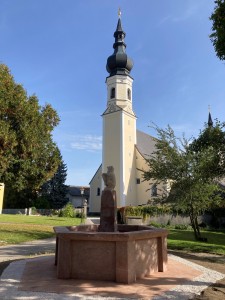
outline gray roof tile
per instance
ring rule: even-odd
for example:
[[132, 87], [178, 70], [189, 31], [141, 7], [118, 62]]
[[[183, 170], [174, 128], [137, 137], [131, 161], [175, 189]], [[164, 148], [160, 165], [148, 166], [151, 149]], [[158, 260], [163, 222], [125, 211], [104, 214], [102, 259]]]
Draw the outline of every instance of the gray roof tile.
[[152, 154], [155, 149], [155, 145], [156, 143], [155, 138], [150, 135], [147, 134], [138, 130], [137, 131], [137, 144], [136, 146], [139, 152], [147, 159], [148, 159], [151, 154]]

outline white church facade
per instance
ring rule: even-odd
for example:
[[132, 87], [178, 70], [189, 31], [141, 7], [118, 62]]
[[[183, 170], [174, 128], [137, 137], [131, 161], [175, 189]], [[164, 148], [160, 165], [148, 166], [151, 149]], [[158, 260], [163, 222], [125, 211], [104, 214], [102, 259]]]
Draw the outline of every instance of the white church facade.
[[106, 79], [107, 91], [107, 103], [106, 108], [102, 115], [103, 121], [103, 130], [102, 134], [103, 138], [102, 159], [102, 163], [91, 180], [90, 183], [90, 189], [89, 212], [100, 212], [101, 193], [104, 188], [101, 174], [107, 172], [107, 166], [113, 166], [116, 178], [116, 182], [117, 206], [141, 205], [146, 204], [153, 198], [157, 196], [159, 192], [163, 187], [157, 187], [154, 183], [150, 183], [142, 180], [142, 172], [139, 170], [147, 170], [148, 166], [146, 160], [154, 150], [155, 141], [153, 137], [136, 129], [136, 116], [132, 108], [133, 96], [132, 89], [133, 79], [130, 75], [133, 65], [133, 61], [126, 55], [125, 33], [122, 28], [120, 16], [114, 36], [115, 40], [113, 45], [114, 53], [108, 57], [106, 67], [109, 75]]

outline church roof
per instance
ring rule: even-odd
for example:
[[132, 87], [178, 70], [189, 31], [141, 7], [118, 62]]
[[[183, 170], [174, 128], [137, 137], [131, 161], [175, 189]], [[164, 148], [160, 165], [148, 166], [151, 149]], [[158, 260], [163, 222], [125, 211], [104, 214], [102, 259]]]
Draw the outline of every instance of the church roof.
[[155, 149], [155, 146], [156, 142], [155, 138], [150, 135], [147, 134], [141, 131], [137, 130], [137, 142], [136, 146], [138, 150], [144, 157], [144, 158], [148, 159], [151, 154], [152, 154]]
[[212, 116], [211, 118], [211, 114], [209, 111], [208, 120], [208, 127], [212, 127], [213, 125]]

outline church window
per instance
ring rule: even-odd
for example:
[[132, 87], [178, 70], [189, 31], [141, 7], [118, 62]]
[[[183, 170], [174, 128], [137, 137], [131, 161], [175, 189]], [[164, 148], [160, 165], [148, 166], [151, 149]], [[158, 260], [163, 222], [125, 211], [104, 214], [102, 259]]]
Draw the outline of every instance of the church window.
[[115, 98], [115, 88], [113, 88], [111, 89], [111, 93], [110, 98], [112, 98], [110, 99]]
[[127, 92], [127, 96], [130, 101], [131, 99], [131, 91], [128, 87]]
[[136, 181], [137, 184], [140, 184], [140, 178], [137, 178]]
[[97, 191], [97, 196], [100, 196], [100, 188], [98, 186]]
[[157, 186], [158, 185], [154, 184], [151, 189], [151, 195], [152, 197], [156, 197], [157, 195]]

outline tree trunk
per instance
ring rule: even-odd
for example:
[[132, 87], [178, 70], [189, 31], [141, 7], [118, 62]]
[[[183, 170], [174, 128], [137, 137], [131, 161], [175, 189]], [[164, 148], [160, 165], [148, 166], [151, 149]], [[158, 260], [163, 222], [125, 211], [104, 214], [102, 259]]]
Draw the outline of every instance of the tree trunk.
[[194, 231], [194, 235], [196, 240], [202, 240], [201, 234], [200, 231], [198, 224], [197, 216], [194, 214], [194, 210], [192, 205], [190, 205], [190, 215], [189, 215], [190, 217], [191, 225]]
[[200, 239], [199, 238], [199, 235], [198, 230], [197, 230], [194, 216], [191, 214], [190, 213], [190, 217], [191, 225], [194, 231], [194, 235], [196, 240]]

